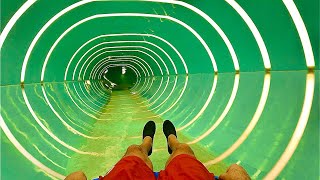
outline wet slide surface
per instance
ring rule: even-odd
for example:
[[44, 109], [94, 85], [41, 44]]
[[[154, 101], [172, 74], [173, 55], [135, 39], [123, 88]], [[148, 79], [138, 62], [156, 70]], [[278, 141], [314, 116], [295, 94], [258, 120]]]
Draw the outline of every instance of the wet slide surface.
[[[128, 145], [141, 143], [143, 125], [149, 120], [153, 120], [158, 124], [151, 158], [155, 171], [162, 170], [168, 157], [166, 140], [162, 132], [162, 122], [168, 118], [177, 126], [179, 140], [190, 145], [198, 158], [209, 170], [217, 175], [223, 173], [230, 164], [236, 163], [244, 167], [252, 179], [319, 179], [319, 173], [319, 28], [319, 19], [312, 12], [319, 12], [319, 1], [306, 2], [285, 0], [274, 2], [267, 1], [251, 2], [230, 0], [209, 2], [201, 1], [167, 1], [163, 0], [141, 1], [54, 1], [30, 1], [1, 1], [1, 34], [0, 38], [1, 56], [1, 179], [62, 179], [71, 172], [81, 170], [91, 179], [107, 172], [124, 154]], [[119, 84], [113, 90], [111, 81]]]

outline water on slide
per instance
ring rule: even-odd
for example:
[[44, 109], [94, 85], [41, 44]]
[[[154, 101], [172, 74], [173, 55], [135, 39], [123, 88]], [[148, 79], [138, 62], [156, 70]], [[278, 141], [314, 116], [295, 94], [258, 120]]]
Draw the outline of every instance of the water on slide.
[[[243, 0], [199, 1], [144, 0], [138, 1], [95, 0], [69, 1], [1, 0], [1, 34], [0, 38], [1, 58], [1, 179], [63, 179], [67, 174], [82, 169], [90, 179], [104, 174], [121, 158], [129, 145], [141, 143], [142, 128], [148, 120], [154, 120], [157, 125], [152, 157], [155, 172], [163, 169], [168, 156], [165, 138], [162, 133], [162, 121], [170, 118], [177, 128], [179, 140], [190, 144], [199, 160], [212, 172], [219, 175], [232, 163], [238, 163], [247, 170], [252, 179], [319, 179], [319, 1], [285, 0], [273, 1], [265, 0], [248, 2]], [[112, 88], [112, 82], [118, 85]]]

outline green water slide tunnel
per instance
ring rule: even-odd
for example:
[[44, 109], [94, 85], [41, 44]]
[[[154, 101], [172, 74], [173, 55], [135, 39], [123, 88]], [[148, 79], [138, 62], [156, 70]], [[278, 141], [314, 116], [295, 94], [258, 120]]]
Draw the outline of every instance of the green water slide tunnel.
[[129, 145], [140, 143], [142, 127], [151, 118], [157, 125], [153, 153], [151, 157], [156, 172], [162, 169], [167, 158], [166, 141], [161, 131], [163, 121], [168, 118], [176, 125], [180, 140], [189, 144], [206, 167], [217, 175], [222, 174], [231, 163], [238, 163], [247, 170], [252, 179], [319, 179], [319, 1], [315, 0], [261, 0], [257, 1], [233, 0], [187, 0], [183, 1], [167, 0], [54, 0], [1, 0], [1, 33], [0, 37], [1, 59], [1, 179], [62, 179], [72, 171], [83, 170], [90, 179], [102, 175], [120, 159]]

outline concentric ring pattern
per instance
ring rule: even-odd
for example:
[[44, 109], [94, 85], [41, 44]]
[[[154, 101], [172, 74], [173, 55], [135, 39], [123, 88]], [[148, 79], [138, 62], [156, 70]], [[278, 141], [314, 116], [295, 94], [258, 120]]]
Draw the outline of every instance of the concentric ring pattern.
[[166, 141], [161, 132], [163, 119], [171, 119], [177, 127], [179, 139], [189, 144], [208, 169], [218, 175], [226, 170], [227, 165], [237, 163], [245, 167], [252, 179], [273, 179], [278, 178], [319, 179], [319, 2], [315, 0], [307, 1], [278, 0], [247, 1], [241, 0], [209, 1], [135, 0], [121, 1], [114, 0], [50, 1], [15, 1], [3, 0], [1, 6], [1, 34], [0, 38], [1, 58], [1, 178], [6, 179], [62, 179], [71, 171], [82, 170], [91, 178], [102, 175], [116, 163], [130, 144], [138, 144], [141, 140], [141, 130], [146, 120], [153, 119], [157, 124], [157, 130], [152, 158], [155, 172], [163, 169], [167, 158]]

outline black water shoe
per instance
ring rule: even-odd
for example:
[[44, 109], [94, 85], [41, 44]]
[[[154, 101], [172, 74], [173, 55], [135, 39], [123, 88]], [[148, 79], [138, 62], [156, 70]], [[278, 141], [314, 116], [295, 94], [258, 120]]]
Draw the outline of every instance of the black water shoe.
[[[156, 126], [154, 121], [148, 121], [145, 125], [143, 131], [143, 140], [146, 136], [150, 136], [152, 138], [152, 142], [153, 142], [153, 138], [156, 130]], [[148, 155], [149, 157], [152, 153], [152, 145], [151, 148], [149, 152], [148, 151]]]
[[[171, 121], [167, 120], [165, 122], [164, 120], [163, 127], [163, 132], [166, 137], [167, 141], [168, 144], [168, 139], [169, 135], [173, 134], [174, 135], [177, 137], [175, 128]], [[172, 153], [172, 149], [169, 147], [169, 143], [168, 146], [168, 151], [170, 155]]]

